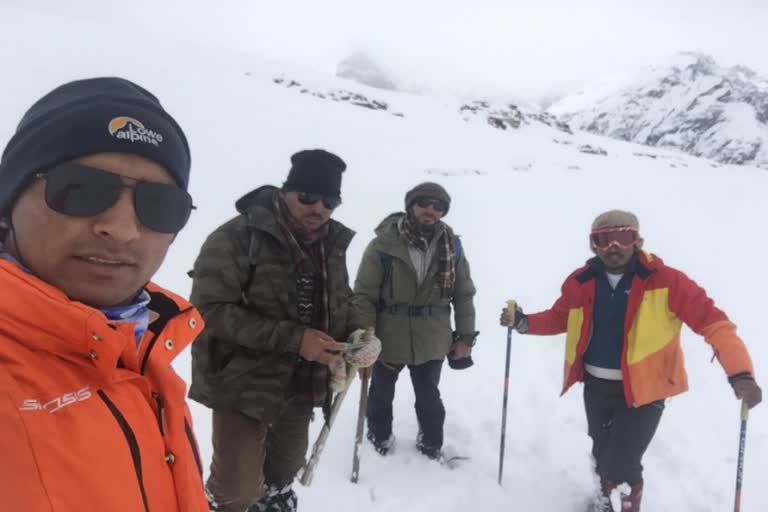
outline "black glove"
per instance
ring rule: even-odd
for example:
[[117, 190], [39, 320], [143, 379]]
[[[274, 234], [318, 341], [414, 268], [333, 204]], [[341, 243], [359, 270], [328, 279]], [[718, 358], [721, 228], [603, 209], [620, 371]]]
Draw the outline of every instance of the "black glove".
[[507, 308], [503, 309], [500, 321], [501, 325], [513, 328], [522, 334], [527, 333], [528, 329], [528, 317], [524, 313], [521, 307], [516, 304], [514, 312], [509, 312]]
[[[462, 370], [470, 367], [474, 364], [471, 355], [465, 357], [457, 358], [456, 359], [454, 350], [451, 350], [447, 356], [448, 363], [451, 369]], [[453, 332], [453, 342], [452, 349], [456, 343], [460, 342], [470, 347], [474, 347], [479, 331], [469, 334], [461, 334], [457, 332]]]
[[448, 364], [451, 369], [457, 370], [461, 370], [466, 369], [470, 367], [474, 364], [471, 356], [466, 357], [458, 359], [451, 358], [451, 354], [449, 354], [447, 358]]
[[750, 409], [759, 404], [762, 399], [762, 393], [761, 389], [757, 384], [751, 374], [747, 373], [742, 373], [729, 377], [728, 380], [732, 387], [737, 398], [743, 400]]

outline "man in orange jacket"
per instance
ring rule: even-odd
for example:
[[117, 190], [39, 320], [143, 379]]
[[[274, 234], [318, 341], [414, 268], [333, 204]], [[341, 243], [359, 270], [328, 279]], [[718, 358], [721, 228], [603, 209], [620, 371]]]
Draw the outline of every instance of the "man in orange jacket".
[[152, 94], [132, 82], [116, 78], [98, 78], [67, 83], [48, 93], [28, 110], [5, 149], [0, 162], [0, 455], [0, 493], [3, 510], [34, 512], [104, 511], [119, 512], [202, 512], [208, 510], [202, 484], [200, 461], [185, 400], [185, 384], [174, 372], [170, 363], [202, 329], [202, 319], [187, 301], [149, 282], [166, 255], [169, 245], [188, 219], [193, 205], [187, 190], [190, 166], [189, 148], [183, 131]]
[[577, 381], [584, 381], [584, 398], [589, 434], [593, 442], [592, 452], [601, 484], [601, 493], [592, 511], [611, 512], [610, 493], [617, 485], [626, 482], [632, 493], [622, 496], [622, 512], [639, 512], [643, 486], [641, 458], [655, 433], [667, 398], [687, 390], [687, 380], [680, 343], [680, 330], [683, 322], [711, 345], [737, 396], [752, 408], [761, 401], [761, 390], [755, 381], [751, 359], [733, 324], [697, 284], [680, 271], [666, 265], [655, 255], [641, 251], [643, 240], [639, 235], [639, 221], [633, 213], [613, 209], [600, 215], [593, 222], [590, 243], [595, 256], [564, 281], [561, 296], [550, 309], [526, 316], [519, 307], [514, 311], [502, 310], [501, 324], [529, 334], [552, 335], [567, 332], [566, 343], [563, 393]]

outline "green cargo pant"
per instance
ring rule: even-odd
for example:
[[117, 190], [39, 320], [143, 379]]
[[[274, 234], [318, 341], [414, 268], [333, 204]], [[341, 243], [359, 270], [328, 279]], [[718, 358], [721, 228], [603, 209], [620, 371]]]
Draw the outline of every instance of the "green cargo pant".
[[220, 511], [229, 512], [244, 512], [248, 506], [263, 496], [265, 483], [281, 487], [291, 483], [304, 463], [308, 444], [308, 428], [312, 413], [312, 406], [290, 401], [274, 422], [269, 425], [246, 416], [236, 411], [213, 410], [213, 430], [212, 437], [213, 453], [209, 477], [206, 484], [207, 492]]

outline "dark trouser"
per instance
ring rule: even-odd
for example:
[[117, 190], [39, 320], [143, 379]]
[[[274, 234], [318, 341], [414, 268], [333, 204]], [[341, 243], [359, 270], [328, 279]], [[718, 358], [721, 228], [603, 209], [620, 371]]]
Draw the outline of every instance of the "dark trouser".
[[622, 382], [600, 379], [585, 373], [584, 399], [588, 425], [588, 432], [593, 442], [592, 453], [596, 462], [596, 471], [599, 476], [616, 484], [626, 482], [631, 486], [642, 482], [642, 457], [655, 433], [664, 409], [664, 401], [660, 400], [640, 407], [628, 407], [625, 401]]
[[[432, 448], [441, 448], [443, 443], [443, 429], [445, 418], [445, 411], [438, 388], [443, 360], [436, 360], [417, 365], [408, 366], [415, 395], [415, 408], [423, 444]], [[392, 406], [395, 394], [395, 386], [400, 372], [405, 365], [390, 365], [377, 361], [373, 368], [367, 410], [368, 427], [377, 439], [384, 440], [391, 436], [393, 417]]]
[[313, 409], [308, 405], [289, 402], [274, 423], [268, 427], [265, 423], [248, 417], [236, 411], [213, 410], [213, 431], [212, 436], [213, 452], [210, 475], [206, 484], [207, 490], [218, 506], [217, 510], [228, 512], [242, 512], [252, 503], [262, 497], [265, 485], [284, 486], [290, 484], [305, 461], [305, 455], [308, 445], [308, 427]]

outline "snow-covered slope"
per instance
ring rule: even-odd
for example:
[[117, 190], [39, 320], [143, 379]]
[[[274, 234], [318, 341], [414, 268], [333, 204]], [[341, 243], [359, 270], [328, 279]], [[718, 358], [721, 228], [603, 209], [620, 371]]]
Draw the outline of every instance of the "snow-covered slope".
[[643, 70], [637, 74], [611, 78], [561, 100], [550, 107], [549, 111], [576, 127], [595, 133], [652, 146], [677, 148], [688, 153], [724, 163], [755, 165], [768, 168], [768, 81], [742, 65], [723, 69], [709, 56], [692, 53], [680, 53], [668, 63]]
[[[550, 306], [567, 274], [589, 257], [587, 231], [596, 213], [619, 206], [639, 214], [647, 247], [698, 280], [739, 325], [765, 385], [768, 350], [764, 306], [768, 301], [768, 274], [764, 262], [768, 241], [760, 235], [768, 210], [764, 196], [768, 174], [749, 166], [716, 166], [709, 161], [583, 133], [569, 134], [537, 122], [523, 123], [519, 129], [495, 129], [482, 117], [462, 119], [459, 101], [384, 91], [246, 56], [152, 39], [148, 34], [116, 39], [113, 25], [0, 7], [0, 48], [0, 67], [4, 75], [0, 100], [0, 141], [4, 144], [24, 110], [43, 93], [66, 79], [114, 73], [135, 80], [155, 92], [188, 132], [193, 156], [191, 191], [198, 208], [171, 250], [157, 277], [159, 283], [187, 295], [191, 284], [186, 274], [208, 232], [235, 214], [234, 201], [245, 192], [264, 183], [281, 184], [286, 175], [290, 154], [301, 148], [323, 147], [338, 153], [349, 163], [343, 185], [344, 202], [334, 216], [359, 232], [347, 254], [352, 275], [378, 221], [401, 206], [405, 191], [422, 180], [439, 180], [455, 198], [447, 221], [461, 234], [479, 292], [476, 303], [480, 336], [473, 368], [460, 372], [444, 368], [442, 389], [447, 408], [446, 443], [473, 458], [452, 472], [420, 457], [413, 446], [417, 429], [409, 380], [402, 378], [395, 405], [395, 431], [400, 443], [394, 456], [381, 458], [365, 445], [359, 484], [349, 484], [359, 385], [356, 381], [333, 431], [311, 488], [297, 488], [302, 512], [481, 511], [581, 512], [592, 485], [589, 446], [579, 387], [559, 398], [564, 337], [513, 337], [504, 486], [496, 485], [506, 331], [496, 324], [503, 301], [514, 296], [529, 313]], [[669, 401], [660, 429], [646, 456], [645, 510], [653, 512], [718, 512], [729, 509], [733, 496], [738, 434], [738, 406], [719, 366], [710, 363], [711, 349], [687, 329], [683, 335], [692, 391]], [[768, 406], [763, 405], [751, 414], [744, 479], [743, 510], [768, 510], [768, 489], [764, 485], [768, 455]], [[209, 410], [192, 403], [196, 429], [207, 465], [211, 455]], [[347, 91], [388, 106], [379, 110], [329, 96], [329, 91]], [[189, 378], [189, 353], [174, 364], [182, 376]]]

